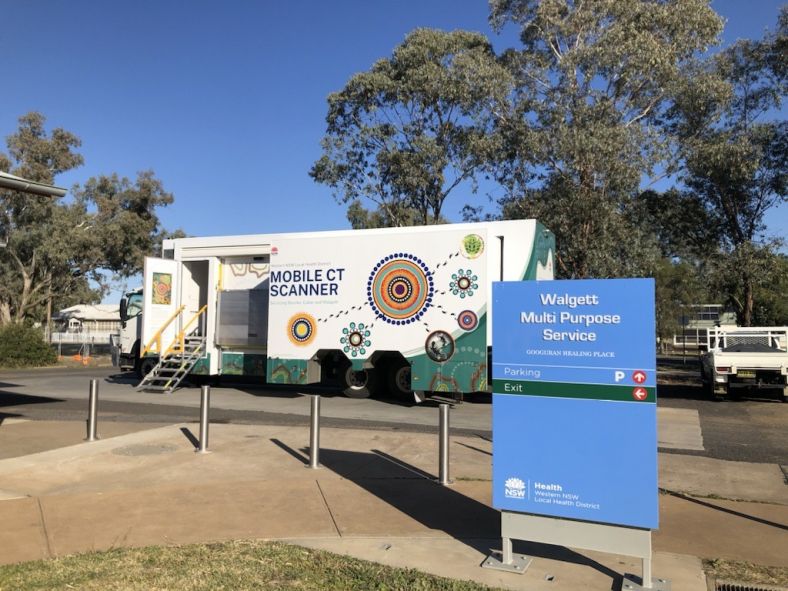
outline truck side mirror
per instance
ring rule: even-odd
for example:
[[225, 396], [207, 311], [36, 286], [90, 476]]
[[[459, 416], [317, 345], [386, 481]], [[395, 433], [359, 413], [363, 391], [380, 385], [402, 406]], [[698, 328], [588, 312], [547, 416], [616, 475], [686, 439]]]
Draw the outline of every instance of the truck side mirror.
[[124, 296], [120, 301], [119, 307], [120, 315], [121, 322], [125, 323], [128, 318], [127, 313], [127, 300]]

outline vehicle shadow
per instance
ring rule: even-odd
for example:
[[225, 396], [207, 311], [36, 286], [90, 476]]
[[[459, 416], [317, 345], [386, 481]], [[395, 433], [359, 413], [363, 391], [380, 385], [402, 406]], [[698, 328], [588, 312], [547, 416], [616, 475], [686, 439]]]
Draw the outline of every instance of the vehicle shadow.
[[[500, 539], [500, 513], [487, 505], [462, 494], [453, 488], [439, 485], [434, 477], [398, 458], [377, 450], [366, 452], [348, 451], [333, 449], [320, 449], [320, 465], [351, 482], [431, 530], [441, 531], [484, 555], [489, 553], [491, 540]], [[567, 548], [524, 541], [515, 541], [515, 551], [531, 556], [581, 565], [592, 568], [611, 578], [611, 589], [620, 586], [622, 578], [620, 574], [598, 562]], [[271, 440], [275, 445], [304, 464], [308, 464], [308, 449], [294, 450], [279, 440]]]
[[657, 399], [675, 399], [698, 400], [705, 400], [710, 401], [711, 399], [705, 389], [699, 384], [658, 384], [657, 389]]
[[105, 377], [104, 381], [115, 384], [124, 384], [136, 386], [139, 380], [133, 372], [118, 372]]

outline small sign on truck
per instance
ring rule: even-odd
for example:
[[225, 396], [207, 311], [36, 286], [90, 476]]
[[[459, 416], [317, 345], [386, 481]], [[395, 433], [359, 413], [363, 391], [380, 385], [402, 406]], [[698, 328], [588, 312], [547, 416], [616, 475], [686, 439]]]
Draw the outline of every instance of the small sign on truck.
[[729, 396], [738, 388], [780, 389], [783, 401], [788, 401], [788, 327], [716, 327], [707, 329], [708, 352], [701, 356], [701, 374], [704, 385], [711, 397], [719, 399]]

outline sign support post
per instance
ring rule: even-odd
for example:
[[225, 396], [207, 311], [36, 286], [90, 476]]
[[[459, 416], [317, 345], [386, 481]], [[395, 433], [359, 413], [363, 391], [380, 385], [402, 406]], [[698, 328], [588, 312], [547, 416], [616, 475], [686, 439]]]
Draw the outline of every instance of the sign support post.
[[654, 284], [652, 279], [617, 279], [494, 283], [493, 354], [493, 506], [501, 511], [502, 552], [490, 556], [481, 566], [523, 573], [532, 559], [512, 552], [512, 540], [517, 539], [636, 557], [642, 560], [642, 579], [626, 574], [621, 588], [627, 591], [641, 589], [670, 590], [670, 581], [651, 578], [651, 533], [658, 525]]

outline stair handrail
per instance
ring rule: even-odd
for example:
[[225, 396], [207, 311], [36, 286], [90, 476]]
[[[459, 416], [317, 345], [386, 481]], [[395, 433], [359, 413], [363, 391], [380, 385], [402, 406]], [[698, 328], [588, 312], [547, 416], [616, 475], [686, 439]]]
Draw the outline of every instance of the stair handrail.
[[141, 352], [140, 357], [144, 357], [146, 354], [154, 351], [153, 347], [154, 341], [156, 345], [156, 350], [160, 355], [162, 352], [161, 339], [163, 333], [176, 318], [178, 318], [186, 306], [182, 305], [173, 312], [173, 313], [150, 339]]
[[207, 304], [200, 308], [182, 328], [168, 347], [162, 356], [167, 357], [170, 353], [179, 352], [185, 352], [185, 338], [189, 327], [201, 316], [207, 312]]

